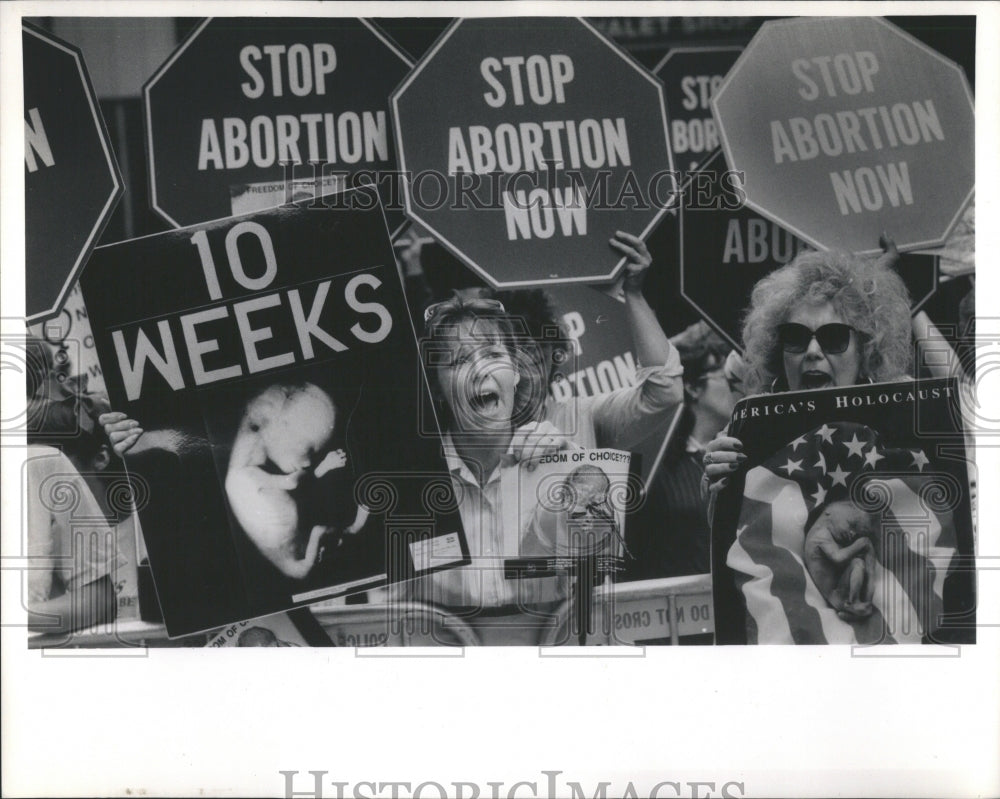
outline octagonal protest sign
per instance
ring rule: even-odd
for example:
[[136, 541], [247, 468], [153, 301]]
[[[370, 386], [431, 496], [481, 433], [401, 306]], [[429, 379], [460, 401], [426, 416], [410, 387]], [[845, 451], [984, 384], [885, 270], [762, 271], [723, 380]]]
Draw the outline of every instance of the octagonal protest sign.
[[691, 172], [712, 152], [720, 146], [718, 132], [709, 101], [744, 48], [736, 46], [713, 47], [680, 47], [671, 49], [653, 69], [653, 73], [663, 82], [665, 99], [670, 129], [670, 147], [678, 169]]
[[[742, 322], [753, 288], [762, 277], [788, 263], [802, 251], [812, 249], [809, 244], [775, 222], [742, 205], [738, 192], [723, 178], [725, 163], [720, 150], [708, 159], [684, 187], [687, 201], [681, 204], [679, 224], [678, 249], [682, 298], [736, 348], [742, 350]], [[911, 312], [917, 312], [937, 290], [938, 258], [929, 254], [902, 253], [894, 266], [907, 288], [911, 301]]]
[[24, 23], [22, 29], [24, 96], [25, 170], [25, 299], [27, 323], [35, 323], [58, 315], [80, 272], [124, 191], [120, 173], [80, 50], [37, 28]]
[[[561, 320], [570, 341], [572, 351], [554, 375], [550, 385], [550, 400], [557, 403], [570, 403], [570, 409], [578, 399], [608, 395], [634, 386], [639, 382], [642, 365], [636, 360], [624, 295], [602, 287], [570, 284], [550, 287], [546, 290]], [[638, 473], [644, 485], [649, 483], [658, 464], [667, 432], [673, 419], [669, 418], [658, 425], [649, 424], [646, 438], [630, 447], [633, 454], [640, 456]], [[571, 411], [565, 416], [570, 427], [577, 422], [577, 416]], [[508, 310], [517, 315], [508, 300]]]
[[902, 250], [941, 246], [974, 192], [974, 105], [968, 82], [960, 67], [890, 23], [880, 18], [813, 18], [765, 22], [711, 100], [728, 164], [744, 173], [748, 203], [759, 213], [773, 220], [819, 249], [842, 248], [858, 253], [877, 253], [880, 231], [887, 230]]
[[[317, 197], [343, 187], [376, 182], [389, 193], [384, 204], [389, 205], [397, 180], [395, 151], [388, 109], [389, 94], [413, 66], [409, 58], [367, 20], [351, 18], [211, 18], [200, 24], [143, 87], [152, 208], [176, 228], [260, 208], [260, 196], [271, 206], [294, 202], [302, 193], [302, 183], [315, 184], [305, 192]], [[386, 213], [391, 231], [403, 225], [402, 208]]]
[[498, 288], [614, 280], [625, 261], [607, 242], [617, 229], [645, 237], [661, 217], [675, 190], [661, 83], [584, 20], [569, 18], [458, 19], [440, 38], [393, 94], [392, 105], [401, 168], [408, 177], [405, 186], [406, 211], [465, 263]]

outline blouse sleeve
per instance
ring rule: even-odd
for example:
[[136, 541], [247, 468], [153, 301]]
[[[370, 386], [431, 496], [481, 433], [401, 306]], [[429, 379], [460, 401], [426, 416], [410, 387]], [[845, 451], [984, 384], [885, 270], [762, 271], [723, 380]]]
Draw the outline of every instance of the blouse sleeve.
[[655, 427], [667, 419], [677, 408], [683, 400], [682, 366], [677, 351], [672, 348], [668, 362], [660, 366], [640, 368], [637, 373], [637, 380], [635, 385], [593, 399], [593, 416], [599, 444], [628, 450], [648, 437]]

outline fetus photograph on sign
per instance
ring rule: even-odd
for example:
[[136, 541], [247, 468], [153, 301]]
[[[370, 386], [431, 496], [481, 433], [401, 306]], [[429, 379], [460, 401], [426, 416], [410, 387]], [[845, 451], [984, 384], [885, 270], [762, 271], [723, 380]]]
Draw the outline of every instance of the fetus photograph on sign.
[[[954, 714], [992, 709], [995, 637], [991, 635], [994, 459], [992, 270], [976, 268], [976, 250], [996, 251], [995, 150], [985, 145], [999, 105], [995, 42], [1000, 17], [988, 2], [847, 4], [472, 4], [357, 3], [11, 0], [0, 5], [3, 134], [2, 266], [4, 651], [16, 651], [11, 719], [3, 795], [67, 794], [66, 790], [94, 794], [622, 796], [895, 795], [918, 772], [917, 793], [994, 795], [986, 750], [1000, 730]], [[595, 728], [630, 731], [630, 757], [609, 769]], [[79, 720], [50, 727], [44, 748], [22, 736], [41, 717]], [[478, 781], [483, 754], [510, 751], [494, 781]], [[297, 730], [293, 748], [255, 740], [254, 730]], [[859, 716], [881, 720], [874, 744], [855, 747]], [[564, 763], [552, 727], [571, 731]]]
[[[393, 266], [385, 223], [372, 188], [351, 207], [308, 209], [307, 201], [98, 249], [82, 282], [113, 409], [102, 418], [107, 433], [128, 468], [152, 484], [148, 506], [139, 510], [157, 596], [168, 632], [177, 636], [318, 601], [368, 587], [376, 587], [464, 561], [462, 530], [452, 497], [443, 496], [418, 528], [395, 526], [392, 516], [422, 508], [427, 485], [442, 481], [443, 463], [436, 449], [433, 422], [419, 419], [421, 372], [400, 280]], [[419, 557], [419, 547], [440, 535], [450, 542], [430, 564]], [[135, 285], [155, 273], [170, 277], [155, 295], [143, 295]], [[128, 271], [137, 259], [147, 264], [143, 275]]]

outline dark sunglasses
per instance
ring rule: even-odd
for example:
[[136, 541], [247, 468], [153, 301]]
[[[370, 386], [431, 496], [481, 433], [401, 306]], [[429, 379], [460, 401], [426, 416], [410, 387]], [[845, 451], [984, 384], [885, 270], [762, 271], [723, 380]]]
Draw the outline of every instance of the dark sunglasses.
[[785, 323], [778, 326], [778, 338], [785, 352], [800, 354], [807, 350], [814, 337], [825, 354], [841, 354], [849, 347], [851, 340], [851, 335], [854, 330], [851, 326], [841, 323], [832, 323], [826, 324], [814, 331], [804, 325], [796, 323]]
[[499, 300], [489, 299], [474, 299], [462, 300], [451, 299], [435, 303], [427, 307], [424, 312], [424, 320], [425, 324], [429, 322], [444, 311], [460, 309], [470, 309], [474, 311], [502, 314], [506, 313], [504, 306]]

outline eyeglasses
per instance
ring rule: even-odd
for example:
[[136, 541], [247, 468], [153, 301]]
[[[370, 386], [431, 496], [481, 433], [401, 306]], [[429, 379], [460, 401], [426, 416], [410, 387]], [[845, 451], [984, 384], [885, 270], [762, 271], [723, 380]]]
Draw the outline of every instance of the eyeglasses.
[[798, 354], [806, 351], [814, 337], [825, 354], [841, 354], [850, 346], [852, 332], [856, 332], [851, 326], [841, 323], [830, 323], [822, 326], [814, 331], [804, 325], [796, 323], [785, 323], [778, 326], [777, 330], [779, 340], [785, 352]]
[[613, 513], [604, 502], [600, 503], [591, 503], [586, 505], [585, 510], [569, 511], [568, 518], [573, 521], [577, 521], [589, 519], [594, 520], [610, 521], [613, 520]]
[[470, 299], [466, 300], [453, 298], [441, 302], [435, 303], [427, 307], [424, 312], [424, 320], [425, 324], [446, 310], [462, 310], [469, 309], [475, 311], [505, 314], [507, 310], [499, 300], [491, 299]]

